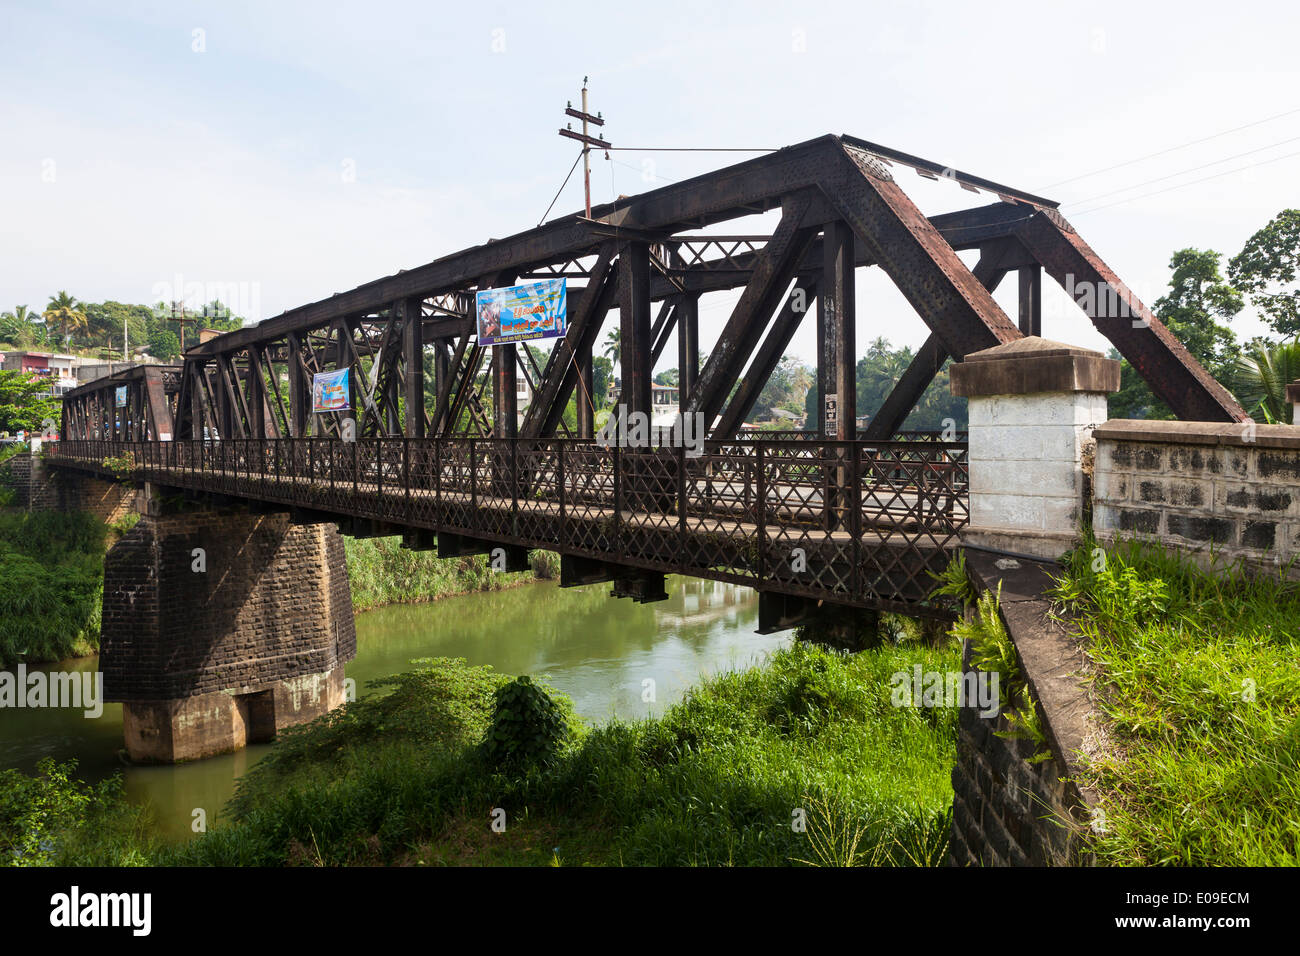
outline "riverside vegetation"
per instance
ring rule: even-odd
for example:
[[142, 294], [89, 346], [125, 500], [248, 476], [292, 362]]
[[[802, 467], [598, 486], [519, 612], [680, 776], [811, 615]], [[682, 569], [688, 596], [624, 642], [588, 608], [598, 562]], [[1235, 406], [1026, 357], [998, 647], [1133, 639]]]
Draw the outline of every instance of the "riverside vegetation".
[[[415, 670], [376, 682], [384, 690], [282, 735], [274, 750], [240, 781], [226, 822], [187, 844], [164, 846], [148, 837], [147, 813], [111, 800], [93, 801], [49, 818], [44, 861], [70, 864], [257, 865], [638, 864], [661, 865], [937, 865], [946, 854], [957, 721], [955, 709], [893, 707], [890, 679], [897, 671], [950, 669], [959, 665], [955, 648], [888, 642], [853, 655], [800, 643], [774, 654], [764, 665], [707, 679], [660, 718], [585, 728], [563, 696], [457, 660], [421, 660]], [[0, 839], [13, 848], [23, 836], [14, 826], [33, 817], [15, 808], [0, 816]], [[504, 832], [492, 830], [493, 811], [503, 811]], [[505, 747], [502, 735], [537, 745]]]

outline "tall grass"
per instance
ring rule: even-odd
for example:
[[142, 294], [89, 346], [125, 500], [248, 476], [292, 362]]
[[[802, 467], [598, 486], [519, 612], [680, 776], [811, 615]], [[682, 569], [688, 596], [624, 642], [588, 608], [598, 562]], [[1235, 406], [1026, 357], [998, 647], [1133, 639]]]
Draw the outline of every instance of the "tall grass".
[[532, 572], [508, 573], [492, 571], [487, 556], [439, 559], [436, 552], [402, 549], [400, 537], [361, 539], [344, 536], [344, 542], [354, 609], [359, 611], [390, 604], [422, 603], [460, 594], [499, 589], [516, 585], [532, 578], [553, 576], [558, 572], [551, 566], [559, 563], [547, 552], [534, 552]]
[[20, 661], [43, 662], [92, 653], [98, 647], [103, 576], [102, 563], [106, 526], [89, 513], [0, 513], [0, 667], [10, 667]]
[[1103, 796], [1104, 825], [1094, 838], [1099, 860], [1134, 865], [1294, 865], [1300, 861], [1300, 595], [1300, 585], [1278, 574], [1247, 574], [1238, 568], [1211, 575], [1175, 552], [1152, 544], [1125, 542], [1101, 552], [1091, 539], [1071, 555], [1055, 596], [1080, 614], [1090, 653], [1099, 671], [1098, 688], [1114, 741], [1110, 755], [1092, 762], [1089, 781]]
[[[492, 694], [506, 679], [488, 669], [442, 659], [388, 681], [392, 693], [365, 698], [290, 735], [242, 781], [231, 807], [234, 820], [191, 843], [167, 850], [159, 861], [184, 864], [331, 864], [414, 862], [609, 863], [663, 865], [936, 864], [946, 853], [955, 740], [956, 711], [892, 707], [890, 677], [919, 663], [929, 671], [960, 666], [954, 649], [888, 646], [851, 656], [797, 644], [756, 668], [708, 679], [661, 718], [583, 730], [564, 701], [571, 741], [554, 765], [515, 775], [494, 772], [478, 747], [491, 712]], [[492, 808], [506, 810], [507, 834], [497, 839], [488, 826]]]

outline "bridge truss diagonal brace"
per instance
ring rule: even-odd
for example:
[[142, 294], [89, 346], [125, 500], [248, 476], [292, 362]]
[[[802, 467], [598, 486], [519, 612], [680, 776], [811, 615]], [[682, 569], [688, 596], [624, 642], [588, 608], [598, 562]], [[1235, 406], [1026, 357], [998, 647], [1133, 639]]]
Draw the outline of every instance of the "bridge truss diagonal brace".
[[731, 388], [749, 359], [767, 323], [754, 319], [772, 315], [791, 281], [801, 258], [820, 230], [820, 225], [806, 225], [805, 218], [817, 198], [813, 192], [805, 190], [784, 200], [782, 218], [771, 238], [757, 258], [753, 273], [699, 376], [686, 404], [687, 414], [703, 413], [706, 423], [711, 423], [721, 409]]
[[742, 379], [735, 395], [727, 406], [712, 436], [716, 440], [727, 440], [733, 438], [741, 425], [751, 412], [758, 398], [783, 356], [800, 324], [819, 293], [818, 281], [812, 277], [800, 277], [796, 282], [780, 312], [773, 321], [748, 370]]
[[1017, 228], [1014, 235], [1092, 320], [1093, 324], [1115, 347], [1180, 419], [1216, 422], [1246, 422], [1251, 418], [1228, 390], [1218, 383], [1164, 325], [1118, 278], [1081, 237], [1058, 216], [1041, 212]]
[[842, 150], [839, 176], [820, 184], [829, 202], [852, 227], [871, 254], [951, 355], [959, 357], [1019, 338], [1021, 334], [949, 244], [882, 167], [866, 154], [846, 147]]

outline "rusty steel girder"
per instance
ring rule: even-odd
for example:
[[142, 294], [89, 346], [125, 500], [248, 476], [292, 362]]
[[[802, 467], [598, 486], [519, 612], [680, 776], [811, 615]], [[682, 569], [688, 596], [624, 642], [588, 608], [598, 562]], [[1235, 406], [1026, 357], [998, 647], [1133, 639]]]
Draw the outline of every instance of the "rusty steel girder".
[[[337, 438], [346, 424], [338, 413], [311, 416], [310, 385], [313, 373], [351, 367], [352, 408], [359, 438], [513, 434], [511, 380], [520, 368], [533, 392], [519, 435], [539, 439], [565, 431], [564, 410], [579, 396], [578, 437], [590, 438], [592, 354], [608, 312], [617, 307], [626, 333], [621, 368], [628, 400], [643, 406], [656, 362], [676, 336], [680, 366], [697, 364], [699, 297], [712, 291], [743, 290], [702, 371], [682, 368], [682, 409], [701, 412], [725, 434], [736, 432], [802, 317], [783, 306], [792, 287], [817, 291], [819, 350], [819, 379], [825, 394], [832, 382], [845, 417], [852, 415], [854, 269], [879, 264], [933, 333], [872, 426], [873, 439], [902, 421], [942, 363], [1037, 330], [1041, 315], [1038, 281], [1042, 268], [1064, 285], [1086, 283], [1100, 291], [1094, 323], [1180, 415], [1220, 420], [1245, 418], [1241, 409], [1060, 218], [1049, 200], [863, 140], [828, 135], [603, 206], [455, 253], [222, 335], [188, 349], [174, 416], [176, 437], [272, 438], [316, 435]], [[537, 370], [531, 352], [513, 361], [506, 347], [488, 369], [488, 350], [477, 342], [472, 303], [475, 292], [500, 281], [561, 275], [583, 284], [569, 290], [570, 327]], [[974, 193], [991, 193], [998, 201], [926, 218], [907, 196], [889, 169], [900, 165]], [[773, 235], [711, 233], [697, 230], [780, 208], [783, 219]], [[1019, 327], [995, 303], [990, 292], [1009, 271], [1019, 271], [1023, 299]], [[68, 416], [70, 434], [102, 431], [75, 401]], [[1116, 299], [1143, 321], [1139, 329], [1104, 306]], [[956, 253], [979, 248], [981, 261], [972, 272]], [[836, 434], [853, 435], [837, 420]]]

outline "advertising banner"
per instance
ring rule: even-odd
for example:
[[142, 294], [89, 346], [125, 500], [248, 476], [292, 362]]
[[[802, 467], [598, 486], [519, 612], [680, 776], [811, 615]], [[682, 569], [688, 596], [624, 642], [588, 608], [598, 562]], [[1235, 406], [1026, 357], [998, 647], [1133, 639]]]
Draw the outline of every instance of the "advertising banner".
[[480, 291], [476, 292], [476, 307], [478, 343], [485, 346], [564, 336], [566, 332], [566, 279], [554, 279]]
[[127, 386], [118, 386], [115, 390], [115, 403], [116, 407], [127, 407]]
[[349, 369], [345, 368], [332, 372], [313, 374], [313, 413], [323, 413], [349, 409]]

